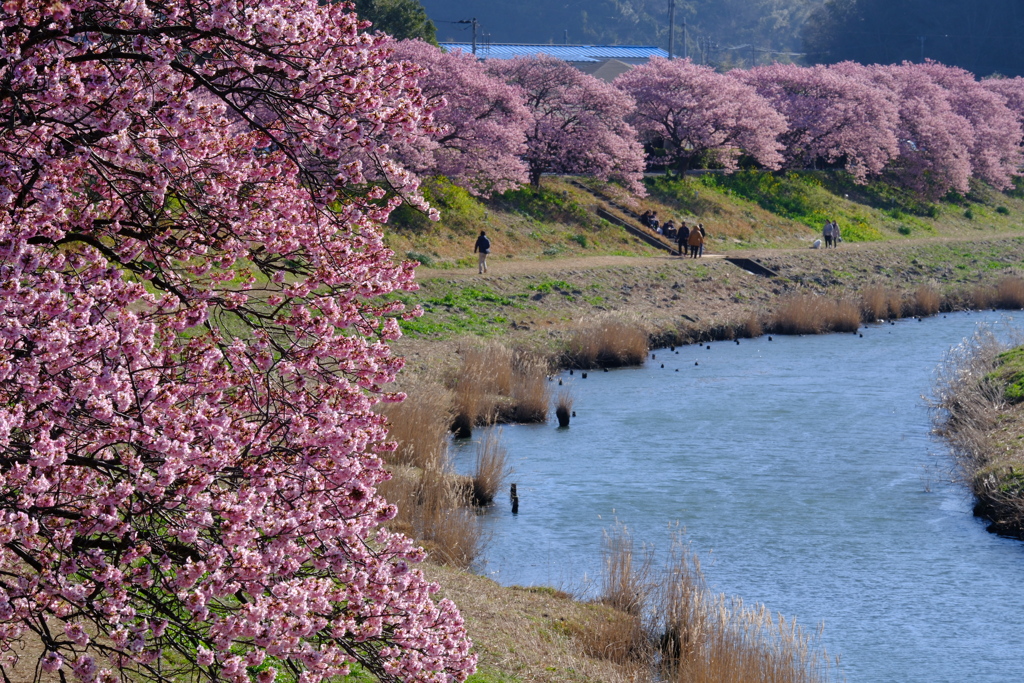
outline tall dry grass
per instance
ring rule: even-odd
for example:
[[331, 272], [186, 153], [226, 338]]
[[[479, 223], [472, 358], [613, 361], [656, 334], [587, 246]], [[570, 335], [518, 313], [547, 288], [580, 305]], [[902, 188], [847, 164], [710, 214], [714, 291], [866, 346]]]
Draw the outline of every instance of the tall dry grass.
[[560, 428], [568, 427], [570, 423], [570, 418], [575, 399], [572, 391], [568, 389], [564, 389], [559, 394], [555, 412]]
[[1024, 308], [1024, 279], [1016, 276], [1009, 276], [1000, 280], [997, 284], [993, 303], [997, 308], [1004, 309], [1018, 310]]
[[811, 294], [795, 294], [782, 299], [770, 316], [768, 325], [769, 331], [781, 334], [819, 334], [827, 332], [854, 332], [860, 327], [861, 319], [860, 308], [853, 302], [847, 299], [838, 300]]
[[388, 418], [389, 440], [396, 442], [396, 450], [384, 457], [388, 463], [412, 466], [425, 470], [440, 467], [447, 454], [447, 436], [453, 418], [451, 394], [435, 383], [413, 387], [408, 391], [406, 400], [400, 403], [389, 403], [381, 404], [380, 412]]
[[860, 291], [862, 320], [866, 322], [873, 322], [880, 320], [900, 317], [903, 313], [903, 297], [899, 291], [879, 285], [872, 285]]
[[942, 298], [940, 293], [933, 285], [921, 285], [912, 293], [909, 299], [905, 302], [904, 311], [907, 315], [916, 316], [929, 316], [937, 314], [941, 308]]
[[761, 336], [764, 332], [764, 324], [760, 315], [752, 312], [743, 322], [740, 327], [743, 336], [750, 338], [755, 338]]
[[476, 470], [472, 478], [472, 502], [478, 506], [486, 506], [493, 502], [498, 492], [503, 486], [510, 472], [507, 460], [507, 451], [501, 443], [501, 430], [491, 430], [478, 446], [477, 453]]
[[522, 352], [516, 354], [513, 368], [511, 390], [511, 417], [515, 422], [526, 423], [546, 422], [551, 397], [547, 375], [547, 364], [546, 360], [534, 354]]
[[[1019, 488], [1019, 473], [1024, 467], [1019, 449], [1015, 451], [999, 439], [1005, 439], [1004, 414], [1006, 407], [1003, 383], [991, 380], [991, 373], [997, 368], [999, 353], [1024, 343], [1019, 335], [1009, 343], [1002, 342], [988, 329], [981, 329], [973, 337], [952, 350], [941, 364], [936, 383], [933, 416], [938, 430], [948, 442], [960, 478], [972, 491], [976, 498], [975, 513], [992, 521], [991, 531], [1024, 538], [1024, 499]], [[1005, 419], [1013, 419], [1010, 412]]]
[[660, 660], [660, 680], [676, 683], [717, 683], [729, 681], [770, 681], [778, 683], [815, 683], [831, 679], [831, 662], [827, 653], [819, 647], [817, 636], [807, 634], [793, 622], [788, 622], [782, 617], [774, 618], [763, 605], [747, 608], [741, 600], [713, 594], [709, 589], [697, 558], [687, 547], [677, 541], [655, 606]]
[[640, 365], [645, 361], [649, 346], [647, 330], [637, 322], [620, 318], [608, 317], [577, 328], [570, 337], [566, 354], [567, 364], [573, 367], [586, 369], [602, 367], [615, 367]]
[[465, 484], [445, 468], [435, 468], [421, 472], [396, 471], [390, 480], [382, 483], [378, 488], [386, 500], [397, 507], [397, 515], [389, 524], [389, 528], [417, 540], [435, 561], [457, 567], [467, 568], [480, 553], [482, 536], [476, 515], [466, 505]]

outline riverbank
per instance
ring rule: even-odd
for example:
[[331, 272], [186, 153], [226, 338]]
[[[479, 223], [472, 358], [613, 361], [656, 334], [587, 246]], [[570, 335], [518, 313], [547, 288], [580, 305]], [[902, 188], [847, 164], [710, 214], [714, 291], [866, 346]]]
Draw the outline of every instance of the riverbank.
[[558, 366], [574, 333], [604, 318], [626, 319], [647, 334], [651, 347], [747, 336], [767, 330], [783, 303], [795, 295], [809, 294], [864, 306], [864, 293], [881, 288], [902, 302], [898, 311], [892, 301], [880, 318], [919, 314], [913, 306], [904, 306], [922, 286], [932, 288], [939, 295], [941, 311], [993, 307], [993, 290], [1003, 278], [1019, 276], [1024, 257], [1024, 237], [1012, 234], [931, 239], [848, 244], [832, 250], [768, 249], [729, 252], [729, 259], [749, 259], [771, 271], [774, 276], [757, 275], [716, 254], [697, 260], [665, 256], [628, 257], [623, 256], [496, 262], [484, 276], [469, 268], [440, 271], [420, 268], [418, 275], [421, 290], [405, 298], [408, 304], [422, 306], [424, 315], [406, 326], [406, 335], [393, 346], [408, 362], [407, 378], [440, 368], [455, 372], [456, 349], [474, 339], [496, 339], [505, 345], [543, 353]]
[[937, 387], [936, 427], [949, 443], [961, 479], [975, 497], [974, 514], [989, 521], [989, 532], [1024, 540], [1024, 401], [1024, 350], [1019, 335], [1011, 340], [999, 339], [990, 331], [981, 331], [971, 340], [952, 352], [945, 362]]

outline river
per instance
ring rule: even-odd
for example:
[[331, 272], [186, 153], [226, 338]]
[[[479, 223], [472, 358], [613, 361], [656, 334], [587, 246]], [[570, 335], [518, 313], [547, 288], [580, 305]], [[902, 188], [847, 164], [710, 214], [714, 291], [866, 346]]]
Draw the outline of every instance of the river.
[[[1018, 324], [1004, 313], [962, 313], [866, 326], [859, 335], [781, 336], [655, 350], [644, 367], [559, 376], [574, 393], [576, 416], [567, 430], [554, 424], [503, 426], [502, 435], [520, 497], [520, 513], [512, 515], [505, 495], [481, 516], [488, 542], [479, 571], [506, 585], [550, 585], [592, 596], [602, 566], [602, 534], [618, 522], [627, 526], [637, 543], [648, 543], [664, 554], [679, 527], [700, 557], [713, 590], [762, 604], [809, 628], [824, 625], [822, 641], [830, 653], [841, 653], [841, 670], [850, 682], [1000, 682], [1024, 679], [1024, 543], [991, 535], [971, 513], [971, 497], [952, 480], [946, 446], [934, 435], [925, 396], [932, 392], [936, 369], [948, 351], [986, 321], [1001, 330]], [[471, 471], [475, 443], [455, 443], [452, 453], [459, 471]]]

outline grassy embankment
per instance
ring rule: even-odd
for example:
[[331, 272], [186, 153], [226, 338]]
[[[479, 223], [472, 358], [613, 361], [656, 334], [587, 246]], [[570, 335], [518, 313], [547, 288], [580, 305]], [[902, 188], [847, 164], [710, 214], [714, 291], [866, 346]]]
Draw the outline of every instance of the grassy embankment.
[[[399, 254], [422, 261], [420, 291], [403, 298], [424, 308], [424, 316], [403, 325], [407, 336], [396, 347], [411, 363], [401, 382], [412, 398], [401, 410], [429, 405], [404, 433], [430, 436], [420, 448], [427, 456], [410, 455], [416, 448], [403, 443], [390, 498], [400, 502], [404, 517], [397, 524], [422, 540], [438, 564], [428, 569], [463, 609], [483, 663], [476, 681], [589, 680], [642, 680], [658, 644], [673, 643], [664, 622], [636, 625], [626, 609], [605, 597], [600, 604], [579, 604], [550, 589], [505, 589], [456, 568], [469, 566], [480, 548], [472, 511], [479, 488], [499, 489], [504, 461], [482, 455], [476, 478], [452, 477], [444, 452], [445, 432], [456, 422], [467, 428], [495, 420], [545, 419], [549, 392], [542, 375], [555, 365], [581, 367], [643, 361], [649, 346], [776, 331], [797, 333], [855, 329], [863, 321], [996, 305], [1020, 307], [997, 290], [1020, 286], [1016, 270], [1024, 260], [1024, 202], [1019, 192], [999, 193], [980, 186], [968, 196], [925, 205], [882, 185], [860, 187], [828, 175], [743, 174], [692, 179], [650, 179], [650, 197], [635, 201], [611, 187], [589, 183], [637, 211], [653, 208], [661, 217], [703, 221], [710, 232], [709, 251], [755, 257], [780, 277], [759, 278], [720, 260], [673, 260], [596, 217], [597, 198], [562, 179], [545, 179], [543, 191], [523, 190], [483, 202], [442, 183], [430, 189], [445, 218], [435, 225], [412, 213], [399, 214], [390, 228], [389, 243]], [[715, 661], [736, 661], [759, 648], [788, 642], [787, 656], [809, 650], [804, 636], [785, 639], [745, 622], [740, 609], [741, 638], [723, 621], [714, 628], [720, 639], [740, 648]], [[477, 276], [470, 245], [481, 226], [487, 229], [496, 247], [489, 276]], [[825, 219], [836, 218], [844, 229], [844, 245], [828, 252], [807, 250]], [[682, 594], [683, 604], [704, 605], [694, 618], [710, 625], [715, 601], [699, 591], [700, 579]], [[802, 669], [775, 680], [815, 680], [821, 674]], [[666, 592], [646, 613], [679, 603]], [[694, 668], [701, 657], [684, 648], [681, 661]], [[709, 642], [696, 649], [705, 655], [713, 650]], [[432, 418], [433, 427], [415, 422]]]
[[[997, 339], [991, 330], [983, 330], [952, 352], [944, 364], [937, 386], [936, 425], [950, 443], [960, 477], [975, 495], [975, 514], [989, 520], [991, 532], [1024, 539], [1024, 346], [1020, 346], [1019, 334], [1015, 343]], [[1024, 299], [1024, 290], [1014, 293]]]

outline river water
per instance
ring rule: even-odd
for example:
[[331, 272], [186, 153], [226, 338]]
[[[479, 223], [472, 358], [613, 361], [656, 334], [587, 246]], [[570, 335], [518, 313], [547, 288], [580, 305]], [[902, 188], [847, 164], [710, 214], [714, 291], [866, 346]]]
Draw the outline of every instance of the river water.
[[[512, 515], [505, 495], [481, 516], [488, 541], [479, 571], [506, 585], [549, 585], [591, 595], [602, 564], [602, 533], [620, 522], [636, 540], [666, 552], [679, 527], [700, 557], [713, 590], [761, 604], [811, 629], [823, 624], [822, 642], [831, 654], [841, 653], [841, 671], [850, 682], [998, 682], [1024, 680], [1024, 543], [991, 535], [971, 513], [971, 497], [952, 482], [946, 446], [933, 434], [925, 396], [931, 394], [937, 367], [948, 351], [985, 322], [1003, 330], [1021, 323], [1000, 313], [964, 313], [864, 327], [859, 334], [754, 339], [656, 350], [644, 367], [560, 376], [575, 395], [576, 416], [568, 430], [549, 425], [501, 427], [521, 502], [519, 514]], [[452, 449], [458, 470], [471, 471], [476, 444], [462, 441]]]

